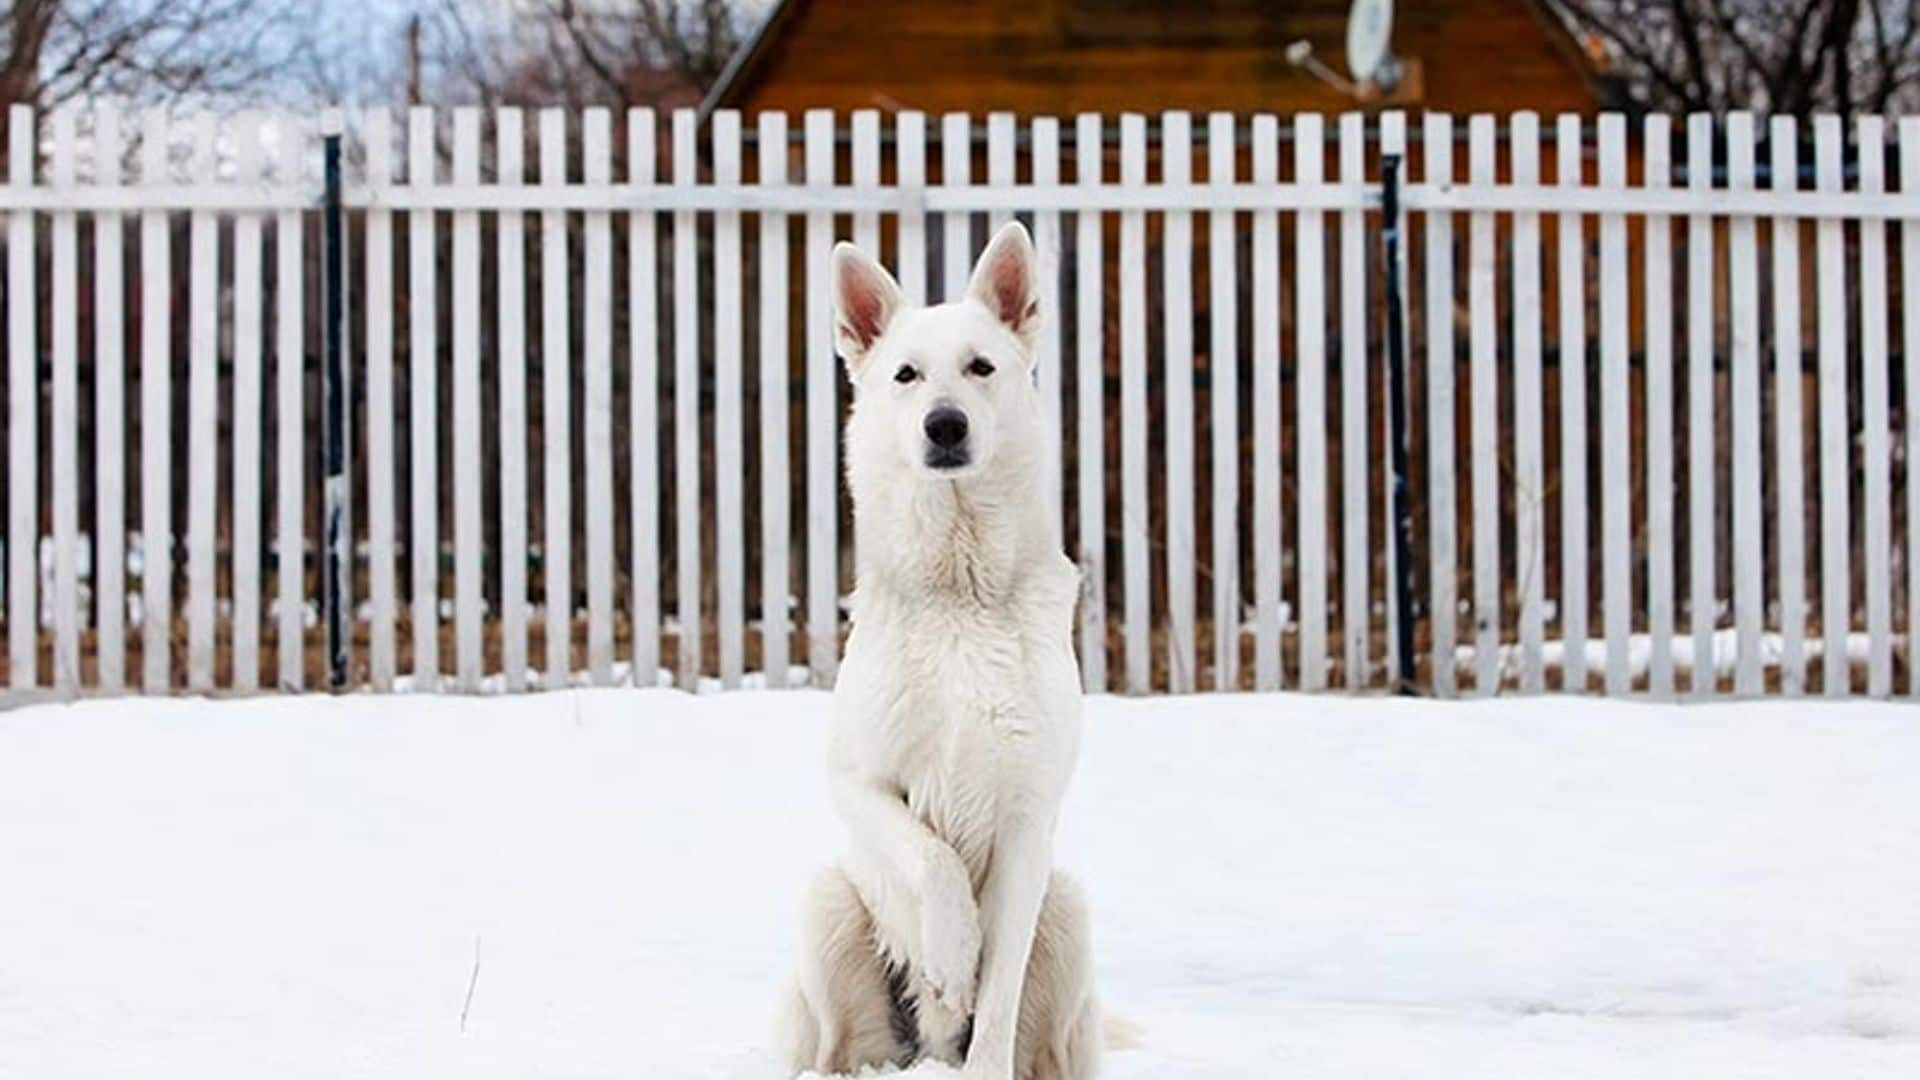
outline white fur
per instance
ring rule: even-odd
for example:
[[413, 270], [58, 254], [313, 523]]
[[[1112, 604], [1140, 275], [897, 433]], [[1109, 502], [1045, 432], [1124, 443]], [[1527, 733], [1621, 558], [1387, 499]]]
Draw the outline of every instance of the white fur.
[[[1061, 552], [1044, 499], [1053, 461], [1032, 373], [1035, 267], [1028, 235], [1016, 224], [1002, 228], [981, 258], [965, 300], [923, 309], [905, 308], [892, 278], [864, 254], [844, 243], [834, 250], [835, 327], [857, 392], [846, 434], [848, 474], [855, 505], [856, 579], [850, 639], [836, 689], [829, 763], [833, 800], [849, 831], [850, 848], [842, 864], [825, 872], [807, 900], [798, 981], [781, 1021], [780, 1046], [794, 1070], [850, 1071], [919, 1056], [960, 1064], [959, 1042], [973, 1019], [963, 1075], [978, 1080], [1086, 1080], [1097, 1068], [1099, 1021], [1091, 985], [1085, 906], [1076, 887], [1051, 867], [1057, 809], [1078, 753], [1082, 707], [1070, 632], [1079, 576]], [[926, 416], [938, 407], [957, 407], [967, 416], [967, 464], [941, 469], [932, 466]], [[889, 1028], [888, 967], [900, 972], [913, 1012], [913, 1039], [904, 1043]], [[911, 382], [895, 381], [903, 364], [916, 372]]]

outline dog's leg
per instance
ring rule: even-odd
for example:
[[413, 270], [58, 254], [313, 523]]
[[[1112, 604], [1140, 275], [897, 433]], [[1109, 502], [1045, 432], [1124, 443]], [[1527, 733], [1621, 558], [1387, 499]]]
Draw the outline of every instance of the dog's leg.
[[799, 970], [796, 984], [782, 1008], [775, 1034], [776, 1052], [794, 1073], [809, 1070], [836, 1073], [903, 1063], [913, 1048], [911, 1029], [903, 1031], [887, 967], [876, 942], [871, 918], [843, 870], [831, 867], [820, 874], [806, 895], [802, 919]]
[[1079, 886], [1063, 873], [1054, 871], [1037, 922], [1020, 1005], [1015, 1074], [1018, 1080], [1089, 1080], [1097, 1072], [1100, 1047], [1099, 1014], [1093, 991], [1087, 906]]
[[981, 902], [984, 934], [979, 997], [964, 1075], [979, 1080], [1012, 1080], [1015, 1046], [1022, 991], [1038, 917], [1050, 878], [1053, 821], [1050, 816], [1023, 814], [1006, 818], [996, 833], [992, 859]]
[[848, 868], [877, 925], [882, 944], [926, 983], [944, 1009], [963, 1017], [972, 1010], [981, 953], [982, 929], [969, 875], [957, 854], [910, 813], [903, 799], [847, 777], [834, 782], [835, 803], [849, 827], [852, 842]]

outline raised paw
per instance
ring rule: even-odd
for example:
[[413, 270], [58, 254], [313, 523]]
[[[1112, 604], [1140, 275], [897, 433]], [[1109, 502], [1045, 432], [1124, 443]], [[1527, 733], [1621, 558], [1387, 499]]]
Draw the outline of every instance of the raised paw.
[[969, 1014], [973, 1007], [982, 941], [977, 907], [969, 891], [932, 890], [923, 902], [920, 968], [924, 979], [940, 1005], [959, 1017]]

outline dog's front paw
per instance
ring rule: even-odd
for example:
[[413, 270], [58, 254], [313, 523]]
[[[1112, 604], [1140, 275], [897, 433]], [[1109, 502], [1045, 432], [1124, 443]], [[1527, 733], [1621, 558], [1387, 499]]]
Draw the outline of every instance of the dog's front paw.
[[940, 1004], [957, 1016], [965, 1016], [972, 1012], [982, 941], [977, 908], [969, 891], [936, 890], [928, 894], [922, 912], [921, 969], [928, 986]]

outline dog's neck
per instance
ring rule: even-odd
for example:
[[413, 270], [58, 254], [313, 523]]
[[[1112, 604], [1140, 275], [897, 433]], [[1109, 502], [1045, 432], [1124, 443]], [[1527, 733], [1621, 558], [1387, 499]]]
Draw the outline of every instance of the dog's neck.
[[896, 597], [908, 602], [942, 599], [988, 610], [1013, 604], [1036, 575], [1055, 571], [1061, 560], [1050, 517], [1045, 511], [1043, 469], [1038, 460], [999, 460], [988, 473], [953, 481], [923, 474], [899, 477], [855, 491], [856, 592], [861, 598]]

